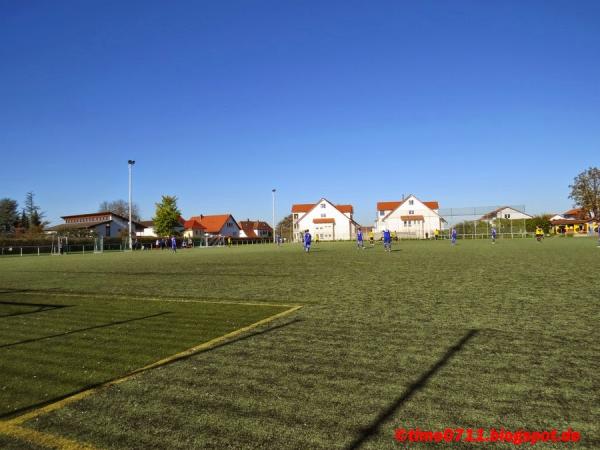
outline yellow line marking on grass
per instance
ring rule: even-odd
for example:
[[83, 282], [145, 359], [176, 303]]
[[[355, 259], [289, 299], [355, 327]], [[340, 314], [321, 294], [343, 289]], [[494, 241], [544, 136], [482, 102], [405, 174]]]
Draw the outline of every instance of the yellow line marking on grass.
[[14, 438], [34, 444], [43, 446], [49, 448], [65, 450], [95, 450], [93, 446], [69, 439], [57, 435], [46, 433], [9, 424], [0, 423], [0, 433], [10, 436]]
[[104, 388], [124, 382], [142, 372], [153, 369], [210, 349], [221, 343], [231, 339], [251, 330], [293, 313], [303, 307], [298, 305], [241, 328], [193, 347], [135, 370], [119, 378], [103, 383], [98, 386], [85, 390], [61, 400], [39, 408], [7, 421], [0, 421], [0, 434], [6, 434], [30, 442], [52, 448], [69, 449], [92, 449], [94, 448], [56, 435], [37, 431], [19, 426], [32, 419], [59, 409], [69, 404], [87, 397]]
[[260, 302], [246, 302], [225, 300], [221, 301], [215, 300], [202, 300], [183, 297], [170, 297], [166, 298], [162, 297], [140, 296], [129, 296], [121, 294], [98, 294], [82, 293], [64, 292], [64, 293], [53, 291], [55, 292], [16, 292], [19, 294], [43, 296], [72, 297], [82, 297], [99, 298], [107, 300], [117, 299], [121, 299], [145, 301], [158, 301], [180, 303], [195, 303], [218, 304], [236, 305], [257, 306], [266, 306], [291, 308], [297, 305], [293, 305], [280, 303], [279, 304]]

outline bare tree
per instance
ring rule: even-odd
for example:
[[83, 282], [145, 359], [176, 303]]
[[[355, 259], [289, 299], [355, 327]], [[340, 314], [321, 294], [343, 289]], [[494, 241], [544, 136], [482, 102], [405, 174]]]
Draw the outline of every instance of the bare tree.
[[596, 218], [600, 217], [600, 169], [596, 167], [591, 167], [575, 177], [573, 184], [569, 186], [571, 190], [569, 197], [574, 200], [576, 206], [581, 208], [590, 216]]
[[[99, 212], [109, 211], [124, 217], [127, 218], [129, 217], [129, 205], [127, 201], [120, 199], [113, 201], [104, 201], [100, 204], [99, 208]], [[132, 219], [136, 221], [140, 221], [140, 210], [138, 205], [134, 202], [132, 205]]]

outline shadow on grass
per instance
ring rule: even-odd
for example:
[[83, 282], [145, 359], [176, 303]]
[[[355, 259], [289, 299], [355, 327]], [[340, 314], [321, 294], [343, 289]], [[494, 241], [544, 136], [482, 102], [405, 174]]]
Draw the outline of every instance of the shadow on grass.
[[455, 345], [448, 349], [446, 353], [426, 372], [416, 381], [409, 386], [398, 398], [379, 414], [371, 424], [361, 430], [360, 435], [350, 444], [346, 448], [346, 450], [354, 450], [359, 448], [368, 440], [379, 432], [379, 428], [399, 410], [405, 402], [409, 401], [411, 397], [425, 386], [431, 377], [433, 377], [454, 355], [462, 350], [463, 346], [477, 334], [479, 330], [469, 330]]
[[[234, 273], [230, 272], [210, 272], [206, 271], [194, 272], [178, 272], [174, 273], [170, 272], [139, 272], [107, 271], [70, 271], [46, 270], [33, 270], [19, 271], [15, 270], [11, 271], [10, 270], [5, 272], [18, 273], [56, 273], [74, 275], [82, 275], [133, 276], [166, 276], [171, 277], [175, 275], [179, 276], [184, 275], [195, 276], [204, 275], [230, 277], [253, 277], [284, 278], [289, 278], [291, 275], [281, 274], [282, 275], [275, 274], [239, 272]], [[36, 292], [32, 290], [23, 290], [19, 292]]]
[[[41, 408], [54, 403], [65, 399], [82, 392], [101, 387], [113, 380], [104, 380], [99, 382], [86, 385], [81, 388], [59, 396], [40, 402], [33, 404], [8, 412], [0, 413], [0, 420], [7, 420], [21, 415], [36, 409]], [[239, 342], [286, 327], [295, 323], [304, 321], [301, 319], [296, 318], [284, 323], [247, 334], [222, 343], [210, 348], [177, 358], [169, 362], [162, 365], [161, 367], [165, 367], [177, 362], [187, 360], [198, 355], [198, 354], [207, 352]], [[149, 370], [153, 370], [153, 368], [135, 371], [136, 375]], [[128, 374], [123, 375], [127, 376]]]
[[56, 288], [52, 288], [40, 290], [36, 289], [22, 289], [0, 288], [0, 295], [10, 294], [27, 293], [40, 293], [56, 291], [58, 289]]
[[52, 335], [39, 337], [40, 338], [29, 339], [8, 344], [0, 345], [0, 348], [4, 348], [11, 347], [19, 345], [24, 344], [65, 336], [77, 333], [96, 329], [105, 328], [117, 325], [143, 320], [168, 314], [171, 314], [171, 312], [162, 312], [156, 314], [119, 321], [112, 322], [100, 325], [78, 329]]
[[73, 305], [60, 305], [48, 304], [26, 303], [6, 301], [0, 301], [0, 306], [3, 305], [17, 306], [30, 307], [37, 308], [29, 311], [24, 311], [11, 313], [7, 314], [0, 314], [0, 318], [10, 317], [31, 314], [65, 308], [75, 306]]

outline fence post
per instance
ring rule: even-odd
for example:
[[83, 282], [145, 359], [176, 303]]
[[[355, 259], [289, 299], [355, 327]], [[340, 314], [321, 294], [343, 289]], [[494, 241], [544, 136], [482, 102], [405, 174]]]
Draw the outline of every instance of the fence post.
[[37, 251], [39, 257], [40, 255], [40, 249], [38, 246]]
[[23, 256], [23, 250], [21, 246], [20, 251], [20, 256]]

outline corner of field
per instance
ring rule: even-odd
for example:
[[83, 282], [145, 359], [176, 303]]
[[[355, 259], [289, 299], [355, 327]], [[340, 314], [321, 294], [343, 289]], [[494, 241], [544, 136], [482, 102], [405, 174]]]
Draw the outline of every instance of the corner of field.
[[[242, 305], [259, 306], [280, 306], [288, 309], [210, 340], [132, 371], [123, 376], [100, 384], [68, 396], [60, 400], [32, 410], [13, 418], [6, 420], [0, 420], [0, 435], [5, 435], [17, 440], [48, 448], [70, 450], [83, 449], [92, 450], [96, 448], [92, 445], [64, 437], [57, 434], [42, 432], [26, 427], [25, 423], [37, 417], [60, 409], [70, 404], [92, 395], [102, 389], [110, 386], [119, 384], [143, 372], [167, 365], [190, 356], [211, 350], [223, 343], [238, 337], [249, 331], [270, 323], [278, 319], [289, 315], [300, 309], [303, 305], [277, 305], [265, 303], [254, 303], [234, 302]], [[180, 301], [203, 302], [202, 300], [179, 300], [171, 299], [170, 301]]]

